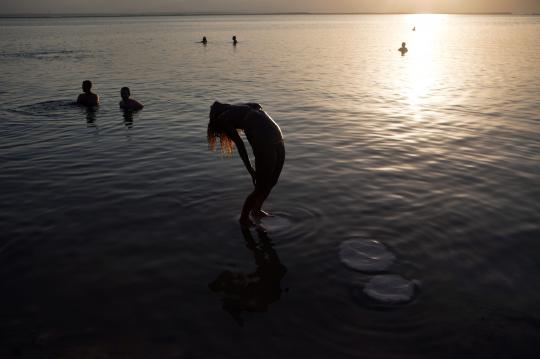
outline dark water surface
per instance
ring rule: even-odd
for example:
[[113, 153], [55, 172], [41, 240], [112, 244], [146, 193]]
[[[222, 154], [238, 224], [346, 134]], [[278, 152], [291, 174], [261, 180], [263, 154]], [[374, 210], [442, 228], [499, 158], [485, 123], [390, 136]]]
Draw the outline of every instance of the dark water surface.
[[[540, 46], [540, 17], [497, 16], [402, 16], [283, 16], [44, 19], [1, 19], [0, 24], [0, 166], [0, 358], [529, 358], [538, 356], [540, 335]], [[287, 155], [283, 176], [265, 206], [278, 216], [268, 223], [268, 233], [241, 230], [236, 219], [252, 183], [237, 155], [229, 160], [207, 150], [206, 129], [209, 106], [216, 98], [224, 102], [260, 102], [281, 127], [285, 136]], [[340, 257], [340, 245], [351, 240], [379, 242], [396, 257], [390, 267], [377, 274], [353, 270]], [[415, 283], [411, 301], [389, 304], [365, 295], [364, 286], [379, 274], [395, 274]], [[95, 113], [71, 105], [83, 79], [91, 79], [103, 103]], [[117, 108], [120, 86], [130, 86], [133, 96], [147, 107], [128, 119]], [[405, 41], [410, 51], [402, 57], [396, 49]], [[235, 34], [241, 42], [234, 48], [229, 40]], [[194, 43], [207, 35], [208, 46]]]

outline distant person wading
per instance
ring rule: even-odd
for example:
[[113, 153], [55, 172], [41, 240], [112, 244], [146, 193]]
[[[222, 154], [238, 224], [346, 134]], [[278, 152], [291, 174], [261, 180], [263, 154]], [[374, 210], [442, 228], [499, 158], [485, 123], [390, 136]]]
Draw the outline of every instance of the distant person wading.
[[406, 47], [406, 43], [404, 42], [402, 42], [402, 47], [397, 50], [400, 51], [402, 56], [404, 56], [408, 51], [408, 49]]

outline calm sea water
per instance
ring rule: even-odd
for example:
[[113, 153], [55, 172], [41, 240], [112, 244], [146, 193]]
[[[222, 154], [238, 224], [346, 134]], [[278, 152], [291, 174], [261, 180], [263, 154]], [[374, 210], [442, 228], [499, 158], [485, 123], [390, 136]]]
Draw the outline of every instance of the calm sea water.
[[[0, 19], [0, 227], [0, 358], [459, 358], [527, 358], [539, 353], [540, 314], [540, 16], [272, 16], [15, 19]], [[240, 230], [236, 219], [252, 184], [237, 155], [230, 159], [208, 151], [206, 129], [209, 107], [214, 100], [233, 103], [259, 102], [283, 129], [288, 157], [281, 178], [265, 206], [277, 215], [265, 234]], [[387, 272], [415, 282], [415, 294], [408, 303], [388, 304], [366, 296], [364, 287], [376, 274], [352, 270], [340, 258], [340, 245], [348, 240], [379, 240], [397, 258]], [[71, 105], [84, 79], [91, 79], [103, 103], [94, 114]], [[119, 88], [126, 85], [146, 107], [129, 120], [118, 110]], [[409, 51], [404, 57], [396, 50], [406, 41]], [[241, 41], [235, 48], [230, 42], [233, 34]], [[209, 45], [196, 44], [205, 35]]]

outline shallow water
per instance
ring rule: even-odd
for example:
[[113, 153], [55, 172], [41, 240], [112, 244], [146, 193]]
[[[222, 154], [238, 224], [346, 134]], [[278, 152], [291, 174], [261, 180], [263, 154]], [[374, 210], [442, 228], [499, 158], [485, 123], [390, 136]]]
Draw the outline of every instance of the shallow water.
[[[484, 16], [266, 16], [44, 19], [0, 19], [0, 138], [0, 226], [0, 357], [59, 358], [242, 358], [311, 357], [315, 358], [472, 357], [482, 358], [533, 357], [540, 337], [540, 259], [540, 42], [540, 17]], [[260, 102], [284, 132], [287, 156], [282, 176], [265, 206], [278, 217], [266, 221], [268, 233], [242, 232], [235, 220], [252, 183], [236, 154], [231, 160], [208, 151], [205, 132], [210, 104], [217, 99], [224, 102]], [[385, 274], [394, 274], [416, 283], [414, 298], [407, 303], [389, 304], [369, 298], [363, 291], [374, 275], [350, 269], [339, 257], [341, 243], [350, 240], [378, 240], [397, 258]], [[83, 79], [91, 79], [103, 103], [95, 113], [72, 106]], [[119, 88], [127, 85], [146, 108], [128, 119], [118, 110]], [[403, 57], [397, 50], [404, 40], [410, 51]], [[234, 48], [229, 39], [236, 34], [240, 43]], [[205, 34], [209, 45], [196, 44]]]

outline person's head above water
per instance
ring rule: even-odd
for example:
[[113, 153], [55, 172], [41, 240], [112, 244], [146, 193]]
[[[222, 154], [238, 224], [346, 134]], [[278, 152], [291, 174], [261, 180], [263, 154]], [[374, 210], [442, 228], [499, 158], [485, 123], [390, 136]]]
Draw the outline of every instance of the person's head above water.
[[120, 93], [123, 100], [128, 100], [131, 95], [130, 90], [128, 87], [122, 87]]
[[93, 83], [89, 80], [84, 80], [82, 84], [82, 88], [83, 92], [88, 94], [89, 93], [91, 92], [92, 84]]
[[83, 93], [79, 95], [76, 102], [81, 105], [89, 107], [97, 106], [99, 103], [99, 96], [96, 94], [92, 93], [91, 89], [92, 87], [92, 82], [88, 80], [84, 80], [86, 81], [83, 81], [82, 86]]
[[124, 109], [125, 110], [133, 110], [135, 111], [140, 110], [145, 106], [138, 101], [130, 98], [131, 94], [130, 89], [127, 87], [122, 87], [120, 91], [120, 94], [122, 99], [119, 104], [120, 108]]
[[406, 47], [406, 43], [404, 42], [402, 42], [402, 47], [405, 48]]
[[211, 106], [209, 117], [209, 121], [207, 131], [207, 138], [210, 149], [213, 151], [215, 150], [217, 138], [221, 139], [220, 140], [221, 152], [228, 154], [232, 154], [234, 147], [234, 143], [229, 137], [226, 133], [219, 120], [218, 121], [219, 116], [229, 109], [230, 109], [231, 105], [227, 104], [223, 104], [217, 101], [215, 101]]

